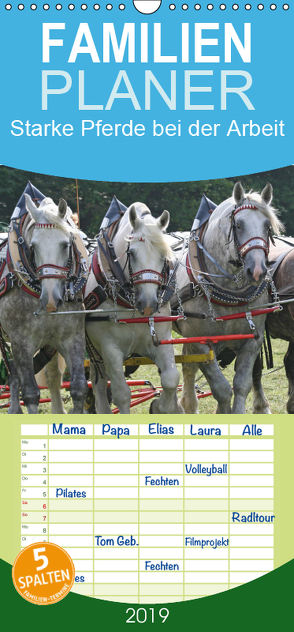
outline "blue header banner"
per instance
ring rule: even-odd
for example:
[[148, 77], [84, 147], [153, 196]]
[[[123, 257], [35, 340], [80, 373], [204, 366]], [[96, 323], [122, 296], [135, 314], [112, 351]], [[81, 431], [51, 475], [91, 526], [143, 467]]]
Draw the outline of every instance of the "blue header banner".
[[4, 165], [46, 174], [97, 180], [140, 182], [186, 181], [219, 178], [279, 168], [294, 163], [293, 88], [293, 20], [291, 4], [227, 5], [174, 4], [166, 0], [127, 0], [120, 4], [25, 4], [0, 2], [0, 76], [1, 80], [0, 161]]

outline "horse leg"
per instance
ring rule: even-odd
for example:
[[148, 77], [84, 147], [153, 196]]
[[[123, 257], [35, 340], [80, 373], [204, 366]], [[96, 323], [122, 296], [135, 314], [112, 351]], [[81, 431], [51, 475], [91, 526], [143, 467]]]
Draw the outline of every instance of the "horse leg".
[[258, 347], [256, 341], [249, 341], [245, 343], [237, 354], [236, 365], [236, 371], [233, 382], [234, 398], [232, 413], [237, 414], [246, 414], [246, 399], [252, 387], [252, 376], [254, 363], [260, 350], [261, 342]]
[[[232, 391], [229, 383], [220, 370], [216, 359], [211, 363], [204, 363], [200, 364], [201, 369], [209, 384], [213, 396], [217, 403], [217, 414], [231, 414], [231, 403]], [[198, 413], [198, 401], [195, 390], [195, 375], [199, 365], [187, 363], [183, 364], [183, 394], [182, 403], [185, 409], [186, 414], [191, 414]], [[203, 345], [184, 345], [184, 354], [189, 353], [198, 353], [202, 354], [208, 352], [208, 348]]]
[[[198, 368], [199, 365], [194, 363], [185, 363], [182, 365], [183, 377], [183, 394], [181, 400], [181, 404], [186, 414], [198, 414], [198, 400], [196, 395], [195, 386], [195, 379]], [[195, 352], [195, 346], [189, 345], [183, 345], [183, 354], [186, 355]]]
[[86, 381], [84, 368], [85, 348], [85, 340], [83, 335], [79, 338], [69, 339], [60, 344], [58, 350], [63, 357], [70, 372], [71, 379], [70, 380], [70, 392], [73, 403], [73, 408], [68, 414], [83, 414], [84, 402], [87, 396], [88, 390], [88, 386]]
[[231, 400], [233, 393], [230, 385], [228, 381], [220, 369], [216, 359], [211, 363], [205, 364], [201, 364], [200, 367], [209, 384], [212, 394], [214, 398], [217, 402], [216, 414], [231, 414]]
[[253, 395], [253, 414], [271, 414], [269, 403], [264, 393], [261, 380], [262, 374], [262, 358], [260, 353], [255, 362], [253, 369], [253, 383], [252, 387]]
[[287, 404], [287, 410], [288, 414], [294, 414], [294, 343], [290, 342], [286, 353], [284, 359], [284, 363], [287, 377], [289, 385], [288, 393], [289, 397]]
[[108, 378], [103, 364], [99, 362], [99, 368], [101, 372], [97, 374], [94, 366], [91, 362], [90, 369], [90, 376], [92, 384], [93, 391], [95, 398], [95, 406], [97, 414], [112, 414], [112, 410], [110, 406], [108, 401], [107, 392]]
[[59, 367], [59, 357], [57, 352], [44, 369], [46, 380], [47, 385], [50, 391], [51, 403], [51, 410], [52, 414], [66, 414], [63, 403], [61, 395], [61, 391], [62, 373]]
[[184, 414], [184, 410], [177, 398], [177, 388], [179, 381], [179, 374], [175, 364], [173, 349], [167, 349], [163, 347], [157, 347], [154, 356], [154, 361], [158, 368], [161, 380], [161, 384], [163, 390], [159, 398], [152, 401], [149, 412], [153, 414]]
[[33, 364], [33, 350], [31, 353], [25, 354], [24, 349], [12, 344], [12, 351], [15, 367], [17, 367], [17, 371], [21, 387], [22, 398], [29, 414], [38, 414], [38, 407], [40, 396], [40, 391], [35, 379]]
[[106, 373], [108, 375], [111, 382], [111, 387], [114, 403], [119, 408], [120, 414], [130, 414], [131, 392], [129, 387], [126, 383], [123, 367], [124, 355], [117, 346], [111, 348], [108, 344], [107, 348], [102, 348], [101, 354], [104, 360]]
[[14, 361], [10, 359], [9, 363], [10, 373], [9, 379], [10, 395], [10, 405], [8, 410], [8, 414], [23, 414], [22, 408], [19, 402], [19, 378], [15, 366]]

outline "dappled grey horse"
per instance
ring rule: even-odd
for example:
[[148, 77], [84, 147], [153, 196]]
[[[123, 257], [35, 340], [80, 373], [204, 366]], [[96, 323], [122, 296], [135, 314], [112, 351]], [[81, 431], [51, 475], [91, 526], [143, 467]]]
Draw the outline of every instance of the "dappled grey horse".
[[[198, 258], [190, 261], [190, 267], [197, 267], [194, 273], [195, 281], [193, 289], [195, 296], [184, 303], [184, 310], [187, 315], [186, 321], [178, 321], [174, 328], [185, 337], [210, 335], [247, 334], [252, 332], [246, 319], [215, 322], [213, 318], [200, 319], [195, 318], [196, 312], [217, 317], [257, 308], [268, 301], [268, 284], [265, 280], [267, 275], [267, 258], [271, 233], [279, 234], [281, 225], [271, 204], [272, 196], [272, 188], [269, 183], [261, 193], [245, 193], [239, 182], [234, 186], [233, 197], [223, 202], [212, 212], [201, 240], [203, 248]], [[262, 344], [266, 315], [254, 317], [255, 331], [258, 337], [251, 339], [220, 342], [213, 347], [217, 355], [226, 347], [232, 348], [237, 356], [233, 390], [221, 371], [216, 360], [211, 364], [200, 364], [201, 369], [208, 381], [213, 395], [217, 402], [217, 414], [231, 414], [231, 398], [234, 393], [232, 413], [245, 414], [246, 399], [252, 385], [252, 369]], [[199, 364], [183, 364], [183, 394], [182, 403], [186, 413], [198, 413], [198, 402], [195, 391], [195, 377]], [[182, 255], [177, 277], [177, 281], [180, 291], [191, 282], [186, 265], [187, 251]], [[208, 352], [208, 347], [200, 344], [184, 345], [184, 354]], [[269, 407], [265, 405], [261, 413], [270, 413]], [[197, 234], [192, 232], [191, 239], [197, 239]]]
[[[289, 345], [286, 353], [284, 357], [284, 362], [288, 384], [288, 400], [286, 405], [288, 414], [294, 414], [294, 238], [283, 237], [276, 240], [275, 246], [271, 246], [270, 253], [270, 261], [274, 264], [275, 261], [277, 266], [273, 265], [275, 286], [281, 301], [288, 300], [292, 302], [284, 304], [282, 310], [269, 314], [267, 318], [267, 324], [269, 333], [272, 338], [288, 341]], [[267, 399], [263, 391], [261, 380], [262, 374], [262, 358], [258, 355], [253, 371], [253, 385], [254, 413], [262, 412], [269, 404]]]
[[[22, 238], [30, 255], [30, 268], [41, 290], [39, 299], [33, 291], [28, 293], [22, 289], [22, 279], [27, 282], [28, 276], [18, 263], [14, 267], [16, 277], [14, 287], [0, 299], [0, 323], [11, 343], [13, 360], [10, 381], [11, 397], [10, 414], [18, 414], [22, 412], [19, 402], [18, 387], [20, 383], [23, 400], [30, 414], [37, 413], [40, 394], [34, 375], [33, 362], [34, 353], [46, 345], [50, 345], [59, 351], [64, 358], [71, 374], [70, 390], [74, 406], [71, 413], [77, 414], [82, 413], [84, 401], [87, 394], [87, 386], [84, 374], [85, 342], [83, 305], [80, 291], [73, 297], [79, 300], [71, 302], [64, 302], [65, 294], [65, 286], [75, 268], [74, 259], [79, 256], [74, 243], [77, 232], [73, 223], [69, 224], [66, 218], [72, 214], [65, 201], [61, 199], [58, 208], [50, 198], [44, 198], [38, 209], [26, 193], [26, 207], [28, 212], [22, 226]], [[47, 367], [47, 383], [51, 392], [52, 414], [65, 413], [60, 392], [61, 376], [58, 366], [58, 353]], [[62, 305], [62, 310], [75, 310], [77, 314], [67, 314], [54, 317], [50, 314], [57, 311]]]

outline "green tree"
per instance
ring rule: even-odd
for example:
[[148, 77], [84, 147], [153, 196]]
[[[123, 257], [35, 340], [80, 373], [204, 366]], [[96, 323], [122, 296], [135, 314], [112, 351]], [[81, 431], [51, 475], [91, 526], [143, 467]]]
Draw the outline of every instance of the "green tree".
[[[240, 180], [246, 190], [254, 190], [261, 191], [268, 180], [274, 187], [274, 205], [279, 210], [281, 219], [284, 223], [286, 234], [294, 234], [294, 197], [292, 193], [294, 189], [294, 167], [290, 166], [272, 171], [237, 177], [213, 180], [172, 183], [136, 183], [102, 182], [86, 180], [78, 180], [78, 194], [81, 228], [91, 236], [97, 234], [102, 220], [114, 195], [127, 206], [136, 201], [144, 202], [155, 216], [159, 216], [165, 208], [170, 211], [171, 217], [170, 230], [190, 230], [202, 196], [203, 191], [212, 201], [217, 204], [231, 196], [234, 182]], [[2, 166], [0, 166], [0, 221], [2, 225], [8, 223], [13, 210], [26, 185], [29, 180], [47, 196], [52, 198], [56, 203], [62, 196], [67, 202], [74, 213], [77, 209], [77, 196], [76, 183], [74, 179], [43, 175]]]

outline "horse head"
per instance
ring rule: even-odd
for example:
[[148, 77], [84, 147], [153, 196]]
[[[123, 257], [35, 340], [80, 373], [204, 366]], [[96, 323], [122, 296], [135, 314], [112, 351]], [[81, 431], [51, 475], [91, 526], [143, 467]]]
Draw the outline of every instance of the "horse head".
[[27, 229], [27, 234], [32, 258], [35, 264], [37, 277], [41, 284], [41, 293], [40, 298], [42, 306], [48, 312], [55, 312], [62, 304], [64, 299], [65, 285], [70, 269], [72, 234], [76, 230], [69, 225], [65, 219], [68, 211], [67, 203], [62, 199], [59, 202], [58, 208], [50, 198], [45, 198], [37, 208], [29, 195], [25, 194], [26, 207], [33, 218]]
[[169, 224], [170, 216], [168, 211], [163, 211], [162, 215], [157, 219], [152, 216], [150, 210], [144, 204], [136, 203], [129, 208], [128, 216], [129, 226], [132, 230], [127, 239], [129, 244], [128, 249], [129, 272], [130, 282], [135, 290], [136, 308], [143, 316], [150, 316], [158, 310], [160, 305], [159, 295], [160, 289], [165, 282], [166, 264], [167, 260], [171, 258], [172, 254], [171, 250], [165, 238], [164, 232]]
[[267, 271], [267, 261], [269, 249], [269, 243], [273, 233], [278, 234], [282, 226], [277, 217], [275, 211], [271, 205], [273, 190], [270, 182], [266, 185], [261, 194], [251, 192], [246, 194], [240, 182], [236, 182], [233, 191], [233, 202], [234, 206], [230, 214], [230, 236], [232, 233], [233, 238], [230, 243], [230, 247], [234, 249], [234, 256], [237, 258], [236, 263], [243, 266], [247, 282], [254, 285], [259, 285], [265, 278]]

